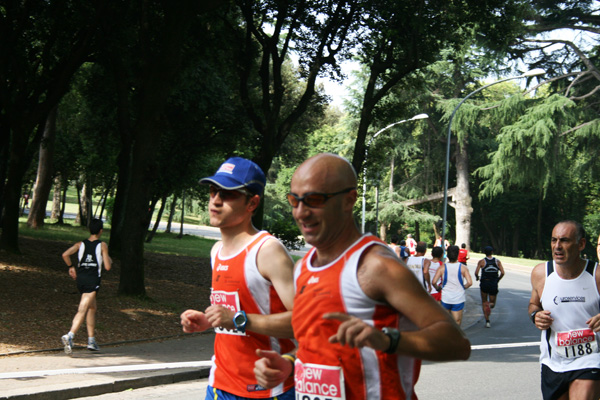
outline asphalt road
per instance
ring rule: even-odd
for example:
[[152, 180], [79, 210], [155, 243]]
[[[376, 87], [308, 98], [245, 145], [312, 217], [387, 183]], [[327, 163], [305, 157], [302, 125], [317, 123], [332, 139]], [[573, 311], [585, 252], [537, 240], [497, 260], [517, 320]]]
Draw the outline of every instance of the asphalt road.
[[[424, 362], [421, 375], [416, 387], [416, 391], [420, 399], [459, 399], [463, 400], [498, 399], [541, 399], [538, 355], [540, 333], [532, 324], [527, 315], [527, 309], [530, 291], [529, 273], [507, 269], [507, 275], [501, 282], [497, 305], [491, 316], [491, 328], [484, 328], [483, 316], [464, 330], [471, 341], [473, 349], [469, 360], [462, 362], [434, 363]], [[153, 399], [180, 400], [204, 398], [207, 381], [201, 380], [147, 388], [93, 397], [96, 400], [132, 400]], [[479, 296], [478, 282], [469, 290], [471, 295]]]

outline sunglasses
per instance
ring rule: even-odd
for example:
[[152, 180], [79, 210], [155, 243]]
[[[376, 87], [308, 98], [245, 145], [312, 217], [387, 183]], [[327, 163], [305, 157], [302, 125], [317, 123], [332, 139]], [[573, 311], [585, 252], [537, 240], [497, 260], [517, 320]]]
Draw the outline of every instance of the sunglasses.
[[356, 187], [351, 187], [341, 191], [333, 193], [320, 193], [314, 192], [308, 193], [301, 197], [300, 197], [293, 193], [288, 193], [286, 196], [288, 201], [290, 205], [294, 208], [298, 207], [299, 203], [302, 202], [307, 206], [313, 208], [319, 208], [324, 207], [325, 202], [331, 198], [337, 195], [347, 193], [351, 191], [356, 189]]
[[209, 194], [211, 199], [215, 198], [218, 194], [222, 201], [226, 201], [235, 200], [243, 196], [252, 196], [247, 191], [242, 189], [238, 190], [228, 190], [220, 188], [213, 186], [209, 186]]

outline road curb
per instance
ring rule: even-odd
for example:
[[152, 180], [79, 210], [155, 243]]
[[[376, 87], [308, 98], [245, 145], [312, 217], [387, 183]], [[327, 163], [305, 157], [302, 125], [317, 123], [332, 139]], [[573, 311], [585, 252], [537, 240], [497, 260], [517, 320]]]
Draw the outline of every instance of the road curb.
[[19, 394], [4, 396], [0, 395], [0, 400], [64, 400], [85, 397], [96, 396], [104, 394], [121, 392], [127, 390], [175, 383], [206, 378], [209, 377], [210, 367], [202, 367], [196, 369], [181, 371], [168, 370], [163, 373], [156, 374], [149, 376], [130, 378], [116, 379], [112, 382], [107, 382], [81, 386], [77, 387], [69, 387], [46, 390], [38, 393]]

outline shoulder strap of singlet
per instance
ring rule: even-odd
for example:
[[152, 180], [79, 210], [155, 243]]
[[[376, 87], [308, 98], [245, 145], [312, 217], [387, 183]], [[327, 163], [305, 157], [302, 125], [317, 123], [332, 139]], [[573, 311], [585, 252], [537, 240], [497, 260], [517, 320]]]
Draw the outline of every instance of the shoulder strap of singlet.
[[594, 271], [596, 264], [597, 263], [590, 262], [589, 258], [586, 262], [586, 266], [585, 268], [588, 273], [593, 276], [594, 276]]
[[548, 261], [547, 263], [547, 267], [546, 276], [549, 276], [553, 271], [554, 273], [554, 268], [553, 261]]

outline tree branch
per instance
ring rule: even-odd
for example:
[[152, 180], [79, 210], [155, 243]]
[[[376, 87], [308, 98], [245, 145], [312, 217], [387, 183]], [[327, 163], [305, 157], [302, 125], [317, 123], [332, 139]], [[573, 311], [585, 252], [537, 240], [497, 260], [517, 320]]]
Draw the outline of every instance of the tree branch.
[[591, 125], [600, 121], [600, 119], [594, 119], [596, 120], [589, 121], [585, 123], [581, 124], [566, 131], [560, 134], [560, 136], [564, 136], [581, 128]]

